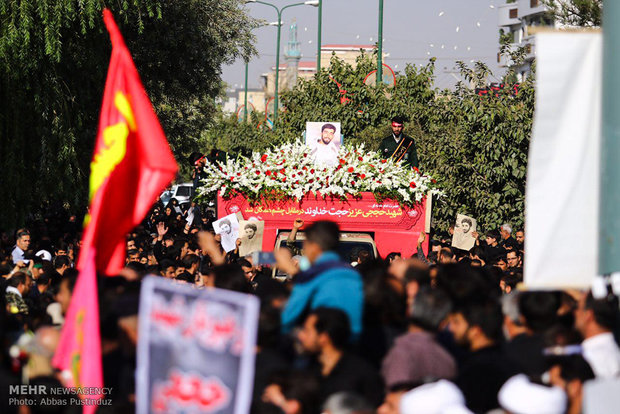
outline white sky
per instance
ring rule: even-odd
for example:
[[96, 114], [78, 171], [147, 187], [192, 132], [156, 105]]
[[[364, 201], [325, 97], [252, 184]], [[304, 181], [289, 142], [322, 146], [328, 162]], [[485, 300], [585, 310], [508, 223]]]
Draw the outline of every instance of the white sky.
[[[407, 63], [415, 64], [426, 63], [430, 57], [437, 57], [436, 68], [436, 86], [449, 87], [456, 81], [452, 73], [456, 59], [468, 63], [472, 60], [480, 60], [488, 64], [497, 77], [502, 73], [497, 65], [498, 39], [498, 5], [504, 4], [505, 0], [384, 0], [384, 52], [389, 54], [385, 62], [396, 71], [402, 70]], [[379, 0], [323, 0], [322, 44], [374, 44], [377, 40]], [[317, 8], [309, 6], [297, 6], [284, 10], [282, 20], [280, 62], [285, 63], [284, 52], [288, 38], [288, 27], [295, 17], [298, 25], [298, 39], [301, 43], [303, 61], [316, 60], [317, 22]], [[275, 66], [276, 28], [268, 26], [256, 29], [258, 55], [249, 62], [249, 88], [260, 87], [260, 75]], [[241, 60], [223, 68], [222, 78], [233, 88], [242, 88], [244, 81], [244, 66]], [[246, 4], [251, 16], [271, 22], [277, 20], [276, 10], [261, 4]], [[267, 0], [279, 7], [302, 1], [288, 0]]]

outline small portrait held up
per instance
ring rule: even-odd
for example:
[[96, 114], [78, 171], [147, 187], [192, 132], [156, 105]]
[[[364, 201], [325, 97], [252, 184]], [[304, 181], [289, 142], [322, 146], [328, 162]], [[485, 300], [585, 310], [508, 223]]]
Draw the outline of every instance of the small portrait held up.
[[231, 214], [213, 222], [213, 226], [215, 233], [221, 235], [221, 242], [222, 246], [226, 252], [229, 252], [236, 249], [236, 241], [239, 236], [239, 222], [235, 214]]
[[476, 232], [477, 224], [476, 220], [468, 216], [457, 214], [457, 218], [451, 245], [459, 249], [469, 251], [474, 247], [476, 239], [473, 234]]
[[239, 249], [239, 255], [242, 257], [246, 256], [256, 251], [261, 251], [262, 247], [264, 227], [264, 221], [240, 221], [240, 233], [239, 235], [241, 242]]

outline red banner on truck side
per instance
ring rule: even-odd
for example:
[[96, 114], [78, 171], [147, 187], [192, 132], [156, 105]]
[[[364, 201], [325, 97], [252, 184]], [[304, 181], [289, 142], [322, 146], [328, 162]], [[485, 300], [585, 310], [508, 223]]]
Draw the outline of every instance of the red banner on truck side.
[[[263, 241], [263, 250], [273, 250], [278, 231], [291, 230], [295, 218], [301, 218], [307, 225], [320, 220], [330, 220], [339, 223], [341, 231], [372, 233], [379, 253], [383, 258], [391, 252], [400, 252], [404, 258], [415, 254], [418, 237], [425, 228], [425, 217], [426, 199], [412, 207], [402, 207], [397, 202], [389, 200], [378, 202], [372, 193], [362, 193], [360, 198], [346, 201], [307, 196], [299, 202], [295, 200], [281, 201], [266, 201], [253, 205], [247, 199], [240, 195], [227, 199], [218, 196], [218, 217], [240, 212], [246, 220], [254, 218], [265, 222]], [[427, 252], [427, 241], [423, 249]]]

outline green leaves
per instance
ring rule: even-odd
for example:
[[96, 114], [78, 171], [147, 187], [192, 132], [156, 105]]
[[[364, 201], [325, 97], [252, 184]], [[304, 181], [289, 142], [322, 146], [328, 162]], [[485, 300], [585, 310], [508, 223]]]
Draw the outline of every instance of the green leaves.
[[251, 30], [257, 23], [242, 10], [240, 0], [125, 0], [117, 2], [103, 2], [99, 0], [8, 0], [0, 2], [0, 142], [0, 164], [6, 167], [0, 185], [0, 211], [0, 228], [20, 226], [27, 214], [35, 211], [41, 203], [52, 201], [68, 202], [76, 212], [82, 212], [86, 201], [89, 169], [110, 54], [110, 43], [102, 18], [102, 9], [106, 4], [113, 12], [133, 57], [143, 82], [181, 167], [186, 167], [186, 156], [200, 146], [202, 131], [206, 130], [215, 112], [214, 98], [222, 92], [221, 65], [254, 53]]
[[[505, 222], [511, 222], [516, 228], [523, 225], [526, 164], [534, 107], [534, 92], [531, 80], [522, 84], [516, 97], [508, 89], [499, 91], [497, 96], [481, 97], [463, 84], [454, 91], [439, 91], [432, 88], [434, 65], [433, 61], [424, 67], [407, 66], [403, 72], [397, 74], [396, 86], [392, 89], [364, 85], [363, 80], [375, 67], [374, 56], [360, 56], [355, 68], [333, 58], [329, 71], [325, 70], [310, 80], [301, 80], [295, 89], [280, 95], [287, 110], [280, 115], [277, 131], [270, 131], [238, 123], [235, 119], [222, 116], [205, 135], [207, 144], [236, 152], [247, 150], [262, 150], [277, 142], [289, 142], [296, 139], [303, 133], [306, 121], [331, 120], [341, 122], [346, 143], [365, 144], [368, 149], [376, 149], [382, 139], [390, 133], [389, 121], [393, 115], [404, 115], [410, 118], [404, 130], [415, 138], [423, 171], [432, 175], [446, 194], [434, 207], [435, 223], [444, 229], [455, 220], [457, 213], [462, 212], [475, 216], [484, 230], [495, 228]], [[475, 86], [483, 86], [491, 75], [488, 67], [480, 63], [471, 67], [459, 62], [462, 75]], [[350, 100], [345, 105], [340, 102], [341, 96], [337, 82]], [[258, 115], [252, 122], [256, 126], [259, 121]]]

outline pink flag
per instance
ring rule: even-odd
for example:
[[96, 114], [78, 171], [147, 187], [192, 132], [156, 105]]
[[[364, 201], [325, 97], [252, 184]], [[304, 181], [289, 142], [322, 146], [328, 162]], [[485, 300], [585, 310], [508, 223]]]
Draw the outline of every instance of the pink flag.
[[[53, 366], [61, 370], [61, 377], [64, 387], [77, 387], [78, 391], [86, 391], [79, 394], [83, 404], [83, 413], [94, 413], [97, 407], [97, 400], [102, 399], [101, 389], [103, 385], [99, 323], [99, 314], [97, 290], [97, 280], [95, 266], [95, 250], [91, 249], [88, 253], [84, 268], [80, 271], [73, 293], [62, 331], [60, 341], [52, 362]], [[84, 387], [89, 387], [84, 390], [78, 390]]]

